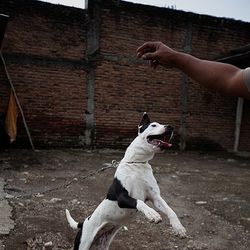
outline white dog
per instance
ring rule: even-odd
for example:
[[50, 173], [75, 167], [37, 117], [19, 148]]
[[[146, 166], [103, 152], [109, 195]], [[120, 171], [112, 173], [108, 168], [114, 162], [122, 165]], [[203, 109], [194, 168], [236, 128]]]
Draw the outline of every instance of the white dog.
[[156, 122], [151, 123], [148, 116], [145, 112], [138, 128], [138, 135], [126, 150], [124, 157], [119, 164], [114, 177], [113, 183], [109, 189], [107, 196], [99, 205], [95, 210], [92, 215], [85, 219], [84, 223], [77, 223], [70, 215], [69, 211], [66, 210], [67, 219], [71, 227], [75, 229], [80, 228], [75, 240], [74, 250], [91, 250], [95, 249], [102, 250], [107, 250], [113, 238], [120, 228], [130, 219], [134, 217], [137, 211], [141, 212], [151, 222], [158, 223], [162, 221], [161, 215], [144, 202], [151, 201], [156, 208], [158, 210], [168, 217], [174, 232], [182, 237], [186, 237], [186, 231], [180, 222], [176, 214], [167, 204], [160, 195], [160, 190], [156, 181], [153, 175], [151, 165], [147, 162], [152, 159], [155, 153], [171, 147], [170, 141], [173, 134], [173, 128], [168, 125], [162, 125]]

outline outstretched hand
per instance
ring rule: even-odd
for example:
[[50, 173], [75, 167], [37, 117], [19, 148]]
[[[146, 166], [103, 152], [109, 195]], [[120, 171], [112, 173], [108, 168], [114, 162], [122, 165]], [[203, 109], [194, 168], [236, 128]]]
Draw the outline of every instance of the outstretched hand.
[[144, 60], [149, 60], [150, 64], [153, 68], [155, 68], [159, 65], [161, 65], [165, 67], [173, 67], [175, 63], [174, 60], [177, 52], [167, 46], [161, 42], [146, 42], [137, 49], [137, 56], [138, 58], [142, 58]]
[[200, 59], [196, 57], [186, 53], [176, 51], [161, 42], [147, 42], [137, 48], [137, 57], [150, 62], [151, 67], [155, 68], [159, 65], [166, 67], [174, 67], [180, 70], [195, 81], [204, 86], [210, 89], [213, 89], [218, 91], [229, 95], [242, 97], [250, 99], [250, 94], [244, 81], [243, 70], [233, 65], [219, 62]]

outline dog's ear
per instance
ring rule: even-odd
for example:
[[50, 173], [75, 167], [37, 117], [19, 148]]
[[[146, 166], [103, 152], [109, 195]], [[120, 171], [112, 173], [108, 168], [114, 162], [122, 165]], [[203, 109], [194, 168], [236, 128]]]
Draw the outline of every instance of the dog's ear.
[[150, 121], [149, 117], [145, 111], [143, 115], [143, 116], [138, 126], [138, 132], [141, 133], [148, 127], [151, 122]]
[[145, 112], [144, 111], [143, 116], [140, 122], [139, 126], [144, 126], [142, 125], [150, 124], [150, 122], [151, 124], [150, 119], [147, 113]]

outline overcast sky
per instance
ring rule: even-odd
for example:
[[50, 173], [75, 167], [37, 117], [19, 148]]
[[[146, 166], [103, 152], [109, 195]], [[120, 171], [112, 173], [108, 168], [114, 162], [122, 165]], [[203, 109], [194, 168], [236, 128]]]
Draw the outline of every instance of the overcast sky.
[[[250, 0], [203, 0], [205, 1], [197, 0], [126, 0], [129, 2], [135, 2], [143, 4], [159, 6], [160, 7], [169, 7], [174, 6], [175, 9], [180, 10], [189, 11], [202, 14], [206, 14], [214, 16], [223, 17], [233, 18], [237, 20], [242, 20], [250, 23]], [[53, 3], [57, 3], [70, 6], [74, 6], [80, 8], [84, 8], [84, 4], [85, 0], [42, 0]]]

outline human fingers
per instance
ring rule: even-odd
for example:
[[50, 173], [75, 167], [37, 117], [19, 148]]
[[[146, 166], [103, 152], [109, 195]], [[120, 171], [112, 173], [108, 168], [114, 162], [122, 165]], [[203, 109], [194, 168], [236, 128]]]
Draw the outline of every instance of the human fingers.
[[143, 56], [145, 53], [150, 52], [154, 52], [156, 49], [156, 42], [147, 42], [145, 43], [139, 47], [138, 47], [136, 51], [137, 51], [137, 57], [139, 57], [139, 58]]
[[146, 53], [142, 55], [142, 59], [145, 60], [157, 61], [158, 59], [158, 57], [157, 52], [152, 52], [154, 53]]

